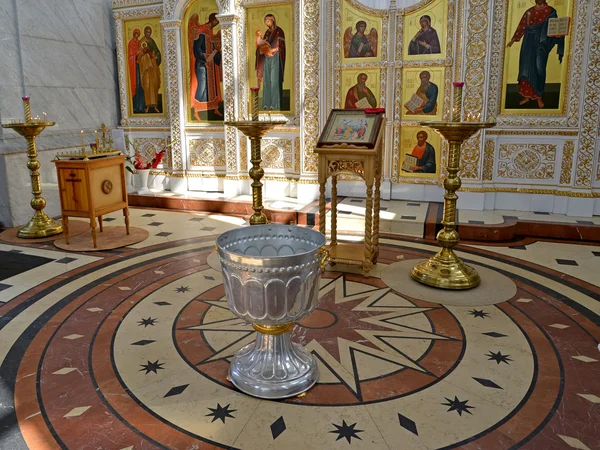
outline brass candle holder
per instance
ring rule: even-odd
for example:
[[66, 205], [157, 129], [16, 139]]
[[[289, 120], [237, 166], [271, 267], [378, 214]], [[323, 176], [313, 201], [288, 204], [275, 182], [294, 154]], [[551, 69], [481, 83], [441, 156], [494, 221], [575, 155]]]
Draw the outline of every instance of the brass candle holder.
[[40, 163], [37, 158], [36, 137], [47, 127], [55, 125], [55, 122], [48, 122], [44, 112], [44, 120], [36, 119], [31, 119], [31, 112], [30, 108], [29, 97], [23, 97], [25, 116], [25, 121], [20, 123], [2, 124], [3, 128], [11, 128], [22, 136], [27, 140], [27, 155], [29, 159], [27, 166], [30, 171], [33, 198], [31, 201], [31, 206], [35, 211], [34, 215], [27, 224], [18, 231], [17, 236], [26, 239], [46, 237], [62, 233], [63, 231], [62, 225], [56, 222], [43, 211], [46, 205], [46, 200], [42, 197], [42, 193], [39, 169]]
[[460, 168], [460, 151], [462, 143], [480, 130], [495, 126], [495, 122], [456, 122], [434, 121], [432, 122], [421, 122], [421, 126], [426, 126], [435, 130], [445, 139], [449, 142], [449, 152], [447, 166], [448, 174], [444, 181], [444, 187], [446, 191], [444, 197], [443, 224], [444, 228], [437, 234], [437, 240], [442, 248], [439, 252], [428, 260], [418, 264], [411, 270], [411, 276], [421, 283], [431, 286], [444, 289], [468, 289], [478, 286], [481, 280], [476, 270], [466, 264], [454, 253], [453, 248], [460, 242], [456, 221], [456, 205], [458, 197], [455, 192], [461, 187], [461, 182], [458, 172]]
[[261, 165], [262, 160], [261, 153], [261, 140], [274, 126], [283, 125], [288, 121], [272, 121], [274, 120], [262, 121], [258, 120], [258, 88], [251, 88], [252, 107], [251, 114], [252, 120], [224, 122], [227, 125], [234, 126], [250, 139], [251, 143], [251, 160], [252, 166], [249, 171], [249, 176], [253, 180], [252, 187], [253, 207], [254, 212], [250, 218], [250, 225], [268, 224], [268, 220], [266, 216], [263, 212], [262, 188], [263, 184], [260, 181], [264, 175], [264, 171]]

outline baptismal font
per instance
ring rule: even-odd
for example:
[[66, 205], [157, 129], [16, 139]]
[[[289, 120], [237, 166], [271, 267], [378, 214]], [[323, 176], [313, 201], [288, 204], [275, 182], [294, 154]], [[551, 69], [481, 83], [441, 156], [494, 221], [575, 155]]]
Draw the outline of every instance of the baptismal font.
[[458, 197], [456, 193], [461, 186], [461, 180], [458, 174], [460, 167], [460, 152], [462, 143], [480, 130], [496, 126], [495, 122], [480, 122], [479, 117], [475, 117], [473, 121], [462, 121], [462, 94], [463, 82], [454, 82], [453, 111], [451, 121], [427, 121], [419, 124], [432, 128], [445, 139], [449, 142], [449, 151], [447, 163], [447, 170], [448, 174], [444, 181], [445, 188], [443, 218], [442, 223], [444, 227], [437, 235], [437, 241], [442, 248], [439, 252], [428, 260], [418, 264], [411, 270], [411, 276], [420, 283], [443, 289], [468, 289], [478, 286], [482, 280], [476, 270], [465, 263], [454, 253], [453, 248], [460, 242], [456, 221], [456, 206]]

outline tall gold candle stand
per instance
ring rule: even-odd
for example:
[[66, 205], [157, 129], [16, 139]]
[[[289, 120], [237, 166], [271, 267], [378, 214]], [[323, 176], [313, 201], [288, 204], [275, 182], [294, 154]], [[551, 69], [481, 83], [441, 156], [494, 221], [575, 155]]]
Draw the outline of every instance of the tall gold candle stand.
[[[480, 130], [495, 126], [494, 122], [461, 122], [461, 95], [459, 91], [455, 96], [455, 103], [451, 122], [441, 121], [421, 122], [421, 126], [426, 126], [435, 130], [445, 139], [449, 142], [449, 152], [447, 166], [448, 174], [444, 181], [444, 187], [446, 191], [444, 198], [443, 224], [444, 228], [437, 234], [437, 241], [442, 248], [439, 252], [428, 260], [418, 264], [411, 270], [411, 276], [419, 282], [431, 286], [444, 289], [467, 289], [479, 286], [481, 279], [475, 269], [462, 262], [452, 249], [461, 241], [457, 232], [456, 215], [456, 205], [458, 197], [456, 193], [462, 185], [458, 172], [460, 168], [460, 151], [462, 143]], [[462, 89], [462, 83], [455, 83], [455, 88]]]
[[36, 137], [47, 127], [55, 125], [55, 122], [47, 122], [45, 112], [43, 120], [31, 118], [30, 100], [29, 97], [22, 97], [25, 115], [25, 121], [20, 123], [2, 124], [3, 128], [11, 128], [24, 137], [27, 141], [28, 156], [29, 160], [27, 166], [30, 171], [33, 198], [31, 201], [31, 207], [36, 211], [34, 215], [27, 224], [18, 231], [17, 236], [21, 238], [40, 238], [59, 234], [63, 232], [62, 225], [58, 224], [43, 211], [46, 205], [45, 199], [41, 196], [42, 192], [39, 171], [40, 163], [37, 159]]
[[250, 225], [268, 224], [267, 216], [261, 211], [263, 210], [262, 189], [263, 184], [260, 181], [264, 175], [264, 171], [261, 166], [261, 140], [273, 127], [284, 124], [288, 121], [260, 121], [258, 107], [258, 88], [251, 88], [251, 97], [252, 103], [251, 116], [251, 120], [225, 122], [225, 125], [234, 126], [250, 139], [251, 143], [251, 160], [252, 166], [249, 171], [249, 175], [253, 181], [252, 185], [253, 207], [254, 212], [250, 218]]

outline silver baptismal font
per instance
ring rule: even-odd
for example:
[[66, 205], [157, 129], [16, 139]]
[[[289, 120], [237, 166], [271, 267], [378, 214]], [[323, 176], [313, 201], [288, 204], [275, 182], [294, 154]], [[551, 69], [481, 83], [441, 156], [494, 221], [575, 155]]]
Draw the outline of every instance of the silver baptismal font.
[[324, 235], [311, 229], [285, 225], [268, 224], [240, 228], [223, 233], [217, 240], [217, 248], [222, 269], [226, 296], [229, 308], [238, 317], [250, 323], [258, 333], [255, 342], [243, 347], [234, 357], [230, 365], [229, 376], [232, 383], [243, 392], [259, 398], [276, 399], [295, 396], [311, 388], [319, 378], [316, 358], [300, 345], [291, 341], [291, 333], [294, 323], [305, 317], [316, 307], [319, 297], [319, 279], [326, 256]]

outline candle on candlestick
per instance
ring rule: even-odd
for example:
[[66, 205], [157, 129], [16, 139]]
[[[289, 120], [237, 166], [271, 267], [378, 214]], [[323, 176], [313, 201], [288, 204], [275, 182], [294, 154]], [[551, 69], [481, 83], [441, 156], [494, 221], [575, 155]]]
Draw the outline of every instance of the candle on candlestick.
[[258, 97], [259, 89], [258, 87], [254, 88], [250, 88], [251, 92], [251, 98], [252, 102], [251, 111], [251, 120], [254, 121], [258, 121], [259, 119], [259, 101]]
[[84, 132], [85, 131], [81, 130], [81, 149], [83, 153], [85, 151], [84, 136]]
[[453, 109], [452, 122], [460, 122], [462, 113], [462, 90], [465, 83], [463, 82], [453, 82], [454, 92], [453, 105]]
[[98, 133], [99, 132], [95, 131], [95, 145], [96, 143], [95, 151], [93, 152], [97, 152], [99, 148], [99, 138]]
[[43, 121], [46, 122], [47, 122], [47, 113], [45, 112], [43, 112]]
[[22, 97], [24, 109], [25, 117], [25, 123], [31, 120], [30, 98], [31, 97], [26, 96]]

